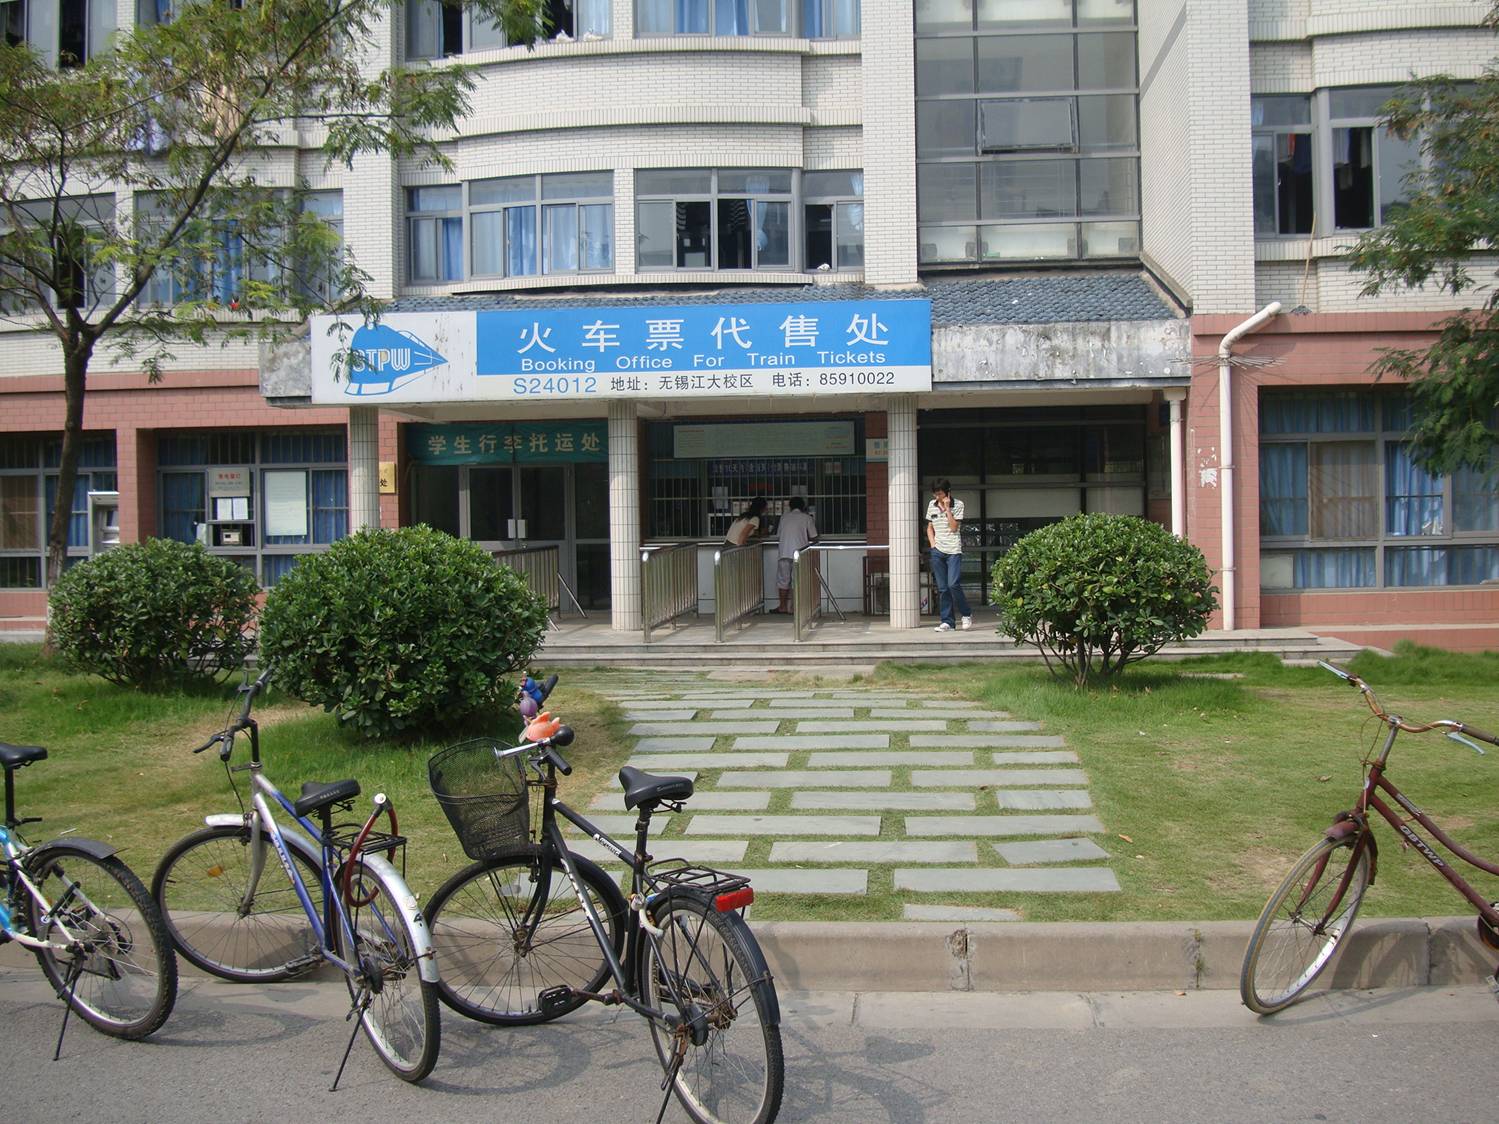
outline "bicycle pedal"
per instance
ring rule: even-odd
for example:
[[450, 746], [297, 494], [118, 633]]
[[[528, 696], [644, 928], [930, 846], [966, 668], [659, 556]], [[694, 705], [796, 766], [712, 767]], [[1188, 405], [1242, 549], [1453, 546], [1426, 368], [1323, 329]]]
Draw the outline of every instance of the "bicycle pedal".
[[310, 954], [289, 962], [286, 966], [289, 978], [298, 978], [315, 970], [324, 960], [321, 956]]
[[538, 995], [538, 1005], [540, 1012], [544, 1015], [554, 1014], [569, 1004], [574, 996], [573, 988], [563, 985], [543, 989]]

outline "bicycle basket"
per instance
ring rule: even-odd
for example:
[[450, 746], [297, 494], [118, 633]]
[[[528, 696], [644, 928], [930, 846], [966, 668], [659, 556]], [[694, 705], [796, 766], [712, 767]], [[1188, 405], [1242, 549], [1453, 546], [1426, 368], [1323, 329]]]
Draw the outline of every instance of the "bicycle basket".
[[493, 858], [506, 848], [528, 842], [530, 818], [527, 786], [520, 754], [496, 759], [495, 752], [504, 748], [491, 738], [479, 738], [453, 745], [434, 754], [429, 761], [429, 784], [468, 857], [477, 860]]

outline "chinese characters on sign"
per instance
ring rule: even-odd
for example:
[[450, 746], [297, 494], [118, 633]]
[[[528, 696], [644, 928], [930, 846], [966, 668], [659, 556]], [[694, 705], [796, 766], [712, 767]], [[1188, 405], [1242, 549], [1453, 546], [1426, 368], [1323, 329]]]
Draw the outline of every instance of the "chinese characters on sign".
[[926, 299], [874, 299], [851, 301], [650, 307], [568, 308], [391, 315], [381, 322], [391, 330], [361, 351], [358, 331], [341, 362], [347, 371], [341, 380], [335, 318], [315, 318], [313, 335], [314, 402], [338, 402], [350, 394], [402, 402], [702, 396], [865, 394], [931, 389], [931, 305]]
[[446, 464], [602, 462], [607, 460], [607, 426], [604, 422], [579, 421], [568, 423], [486, 423], [407, 426], [407, 451], [412, 460], [428, 464]]

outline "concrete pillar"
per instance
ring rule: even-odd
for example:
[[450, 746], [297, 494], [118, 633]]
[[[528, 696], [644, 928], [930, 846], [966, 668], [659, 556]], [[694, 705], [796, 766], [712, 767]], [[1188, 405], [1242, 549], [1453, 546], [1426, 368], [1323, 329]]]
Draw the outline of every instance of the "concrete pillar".
[[609, 513], [611, 553], [611, 625], [615, 631], [639, 631], [642, 627], [640, 596], [640, 479], [637, 411], [633, 400], [614, 400], [609, 403], [608, 427]]
[[892, 395], [887, 402], [888, 443], [890, 578], [890, 624], [892, 628], [914, 628], [920, 625], [918, 578], [920, 570], [919, 534], [921, 493], [917, 462], [915, 395]]
[[1169, 405], [1169, 443], [1170, 469], [1169, 486], [1171, 505], [1171, 530], [1173, 535], [1182, 538], [1186, 535], [1184, 460], [1185, 441], [1182, 411], [1182, 404], [1186, 396], [1186, 388], [1172, 388], [1165, 391], [1164, 395]]
[[379, 409], [371, 406], [358, 406], [349, 408], [348, 434], [349, 492], [349, 523], [351, 532], [380, 526], [380, 510], [378, 484], [379, 435]]

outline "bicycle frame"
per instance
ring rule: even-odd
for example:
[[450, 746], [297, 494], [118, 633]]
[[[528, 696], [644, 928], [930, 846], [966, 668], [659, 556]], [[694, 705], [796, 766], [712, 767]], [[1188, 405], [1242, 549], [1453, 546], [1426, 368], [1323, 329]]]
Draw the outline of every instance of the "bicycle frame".
[[[67, 897], [51, 904], [24, 869], [23, 858], [35, 851], [12, 829], [0, 828], [0, 841], [11, 880], [18, 880], [24, 891], [40, 909], [40, 915], [45, 921], [54, 922], [66, 939], [65, 943], [43, 940], [17, 930], [8, 924], [3, 931], [14, 942], [32, 950], [55, 949], [67, 949], [79, 943], [79, 938], [55, 914], [69, 903]], [[78, 894], [92, 910], [102, 912], [77, 883], [72, 882], [68, 894]]]

